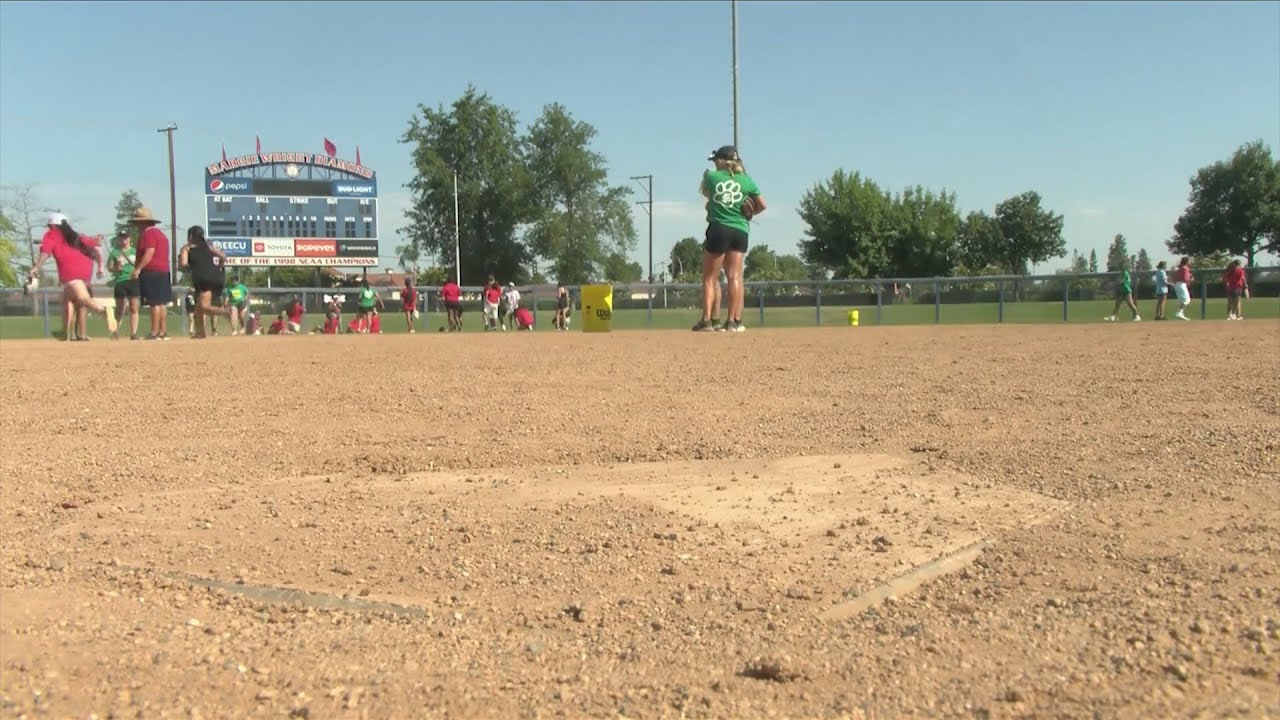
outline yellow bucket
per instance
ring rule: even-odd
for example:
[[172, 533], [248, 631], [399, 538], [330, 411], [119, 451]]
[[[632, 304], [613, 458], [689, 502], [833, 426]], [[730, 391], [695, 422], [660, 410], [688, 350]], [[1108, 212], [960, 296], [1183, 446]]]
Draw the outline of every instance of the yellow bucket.
[[612, 285], [584, 285], [581, 290], [582, 323], [584, 332], [610, 332], [612, 316]]
[[853, 327], [858, 327], [860, 320], [860, 310], [849, 310], [848, 313], [848, 317], [849, 325]]

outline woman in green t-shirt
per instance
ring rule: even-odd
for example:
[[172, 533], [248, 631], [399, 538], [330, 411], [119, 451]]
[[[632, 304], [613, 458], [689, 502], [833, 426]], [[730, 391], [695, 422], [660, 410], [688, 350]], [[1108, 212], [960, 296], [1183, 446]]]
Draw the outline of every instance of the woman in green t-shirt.
[[249, 306], [249, 292], [247, 286], [239, 279], [232, 279], [224, 291], [225, 303], [230, 311], [230, 322], [233, 335], [242, 334]]
[[379, 295], [369, 284], [366, 277], [362, 282], [358, 297], [358, 325], [362, 333], [368, 334], [375, 313], [383, 308], [383, 304]]
[[693, 331], [710, 331], [719, 329], [711, 321], [718, 302], [717, 289], [721, 268], [725, 271], [728, 289], [726, 321], [723, 330], [734, 332], [745, 331], [741, 321], [745, 298], [743, 280], [744, 258], [748, 248], [749, 220], [765, 210], [766, 204], [755, 181], [746, 173], [736, 148], [730, 145], [719, 148], [707, 159], [714, 162], [716, 169], [705, 171], [700, 186], [700, 192], [705, 197], [708, 226], [703, 247], [703, 315]]

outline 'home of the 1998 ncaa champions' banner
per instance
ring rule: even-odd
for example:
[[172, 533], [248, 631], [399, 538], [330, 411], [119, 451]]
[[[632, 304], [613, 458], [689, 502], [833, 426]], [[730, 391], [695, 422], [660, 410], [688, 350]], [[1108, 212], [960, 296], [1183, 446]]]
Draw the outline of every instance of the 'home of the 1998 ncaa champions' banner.
[[366, 267], [378, 265], [377, 187], [375, 173], [367, 167], [323, 154], [297, 153], [259, 153], [226, 159], [205, 167], [206, 236], [224, 251], [231, 266], [315, 266]]

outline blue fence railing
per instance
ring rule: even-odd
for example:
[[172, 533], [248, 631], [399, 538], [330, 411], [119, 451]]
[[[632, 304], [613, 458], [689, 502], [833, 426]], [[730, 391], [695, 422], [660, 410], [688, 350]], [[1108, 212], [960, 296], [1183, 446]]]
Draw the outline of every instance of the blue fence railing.
[[[1025, 303], [1059, 303], [1061, 322], [1070, 322], [1072, 303], [1114, 299], [1119, 273], [1041, 275], [746, 282], [747, 307], [755, 306], [761, 326], [767, 324], [769, 311], [809, 307], [815, 325], [824, 325], [824, 308], [862, 308], [865, 324], [880, 324], [899, 307], [911, 305], [917, 322], [928, 320], [920, 316], [931, 306], [933, 323], [943, 323], [944, 307], [983, 304], [992, 312], [979, 322], [1005, 323], [1007, 314]], [[655, 314], [668, 310], [695, 310], [701, 307], [702, 285], [694, 283], [614, 284], [614, 311], [644, 311], [644, 321], [627, 323], [632, 327], [671, 327], [671, 322], [655, 322]], [[354, 310], [357, 287], [310, 288], [249, 288], [253, 310], [273, 315], [295, 296], [302, 301], [307, 313], [320, 313], [335, 295], [346, 313]], [[45, 287], [28, 293], [21, 288], [0, 288], [0, 318], [39, 317], [46, 337], [61, 325], [60, 289]], [[1222, 269], [1197, 269], [1191, 291], [1201, 319], [1207, 318], [1210, 299], [1223, 298]], [[1246, 268], [1254, 298], [1280, 298], [1280, 266]], [[521, 286], [521, 304], [537, 313], [554, 311], [556, 289], [553, 285]], [[432, 315], [443, 312], [438, 286], [419, 286], [424, 328]], [[1133, 274], [1134, 296], [1150, 303], [1155, 289], [1151, 273]], [[469, 313], [481, 307], [480, 286], [463, 286], [465, 308]], [[376, 287], [389, 311], [400, 307], [399, 287]], [[175, 286], [172, 311], [186, 320], [187, 313], [182, 299], [189, 289]], [[93, 286], [95, 296], [111, 299], [110, 286]], [[570, 286], [571, 309], [576, 307], [581, 286]]]

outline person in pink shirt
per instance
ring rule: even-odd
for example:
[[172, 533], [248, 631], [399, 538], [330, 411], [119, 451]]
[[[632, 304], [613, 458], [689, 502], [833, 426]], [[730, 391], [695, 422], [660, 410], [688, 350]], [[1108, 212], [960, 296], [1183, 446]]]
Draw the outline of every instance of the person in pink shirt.
[[[48, 221], [48, 230], [42, 239], [39, 258], [30, 271], [30, 278], [38, 277], [41, 268], [50, 257], [54, 258], [63, 292], [64, 302], [73, 304], [77, 314], [89, 311], [104, 314], [108, 331], [115, 334], [117, 327], [115, 316], [105, 305], [93, 299], [88, 288], [96, 262], [98, 278], [102, 277], [103, 262], [98, 239], [82, 236], [71, 227], [66, 217], [60, 213], [52, 213]], [[76, 340], [88, 340], [87, 336], [82, 329], [77, 335]]]
[[1186, 321], [1191, 319], [1184, 313], [1191, 303], [1190, 286], [1195, 279], [1190, 266], [1191, 260], [1189, 256], [1183, 256], [1180, 261], [1178, 268], [1173, 272], [1170, 279], [1179, 303], [1179, 307], [1176, 318]]

